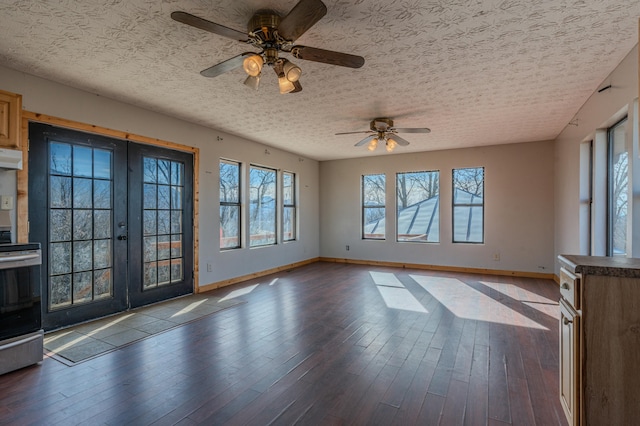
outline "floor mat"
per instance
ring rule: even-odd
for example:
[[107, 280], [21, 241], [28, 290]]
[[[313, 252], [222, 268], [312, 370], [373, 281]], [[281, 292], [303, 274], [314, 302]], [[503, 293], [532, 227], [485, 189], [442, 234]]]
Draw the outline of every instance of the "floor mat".
[[199, 319], [203, 317], [246, 302], [240, 300], [207, 296], [205, 292], [188, 296], [132, 310], [115, 315], [46, 334], [44, 338], [44, 354], [68, 365], [73, 365], [96, 357], [137, 341]]

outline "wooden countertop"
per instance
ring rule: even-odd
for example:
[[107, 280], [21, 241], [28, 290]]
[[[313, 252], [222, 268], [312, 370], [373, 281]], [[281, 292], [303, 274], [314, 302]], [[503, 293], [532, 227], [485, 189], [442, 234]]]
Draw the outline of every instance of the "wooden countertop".
[[558, 259], [563, 267], [571, 272], [586, 275], [602, 275], [623, 277], [632, 278], [640, 278], [640, 259], [636, 258], [595, 256], [569, 255], [559, 255]]

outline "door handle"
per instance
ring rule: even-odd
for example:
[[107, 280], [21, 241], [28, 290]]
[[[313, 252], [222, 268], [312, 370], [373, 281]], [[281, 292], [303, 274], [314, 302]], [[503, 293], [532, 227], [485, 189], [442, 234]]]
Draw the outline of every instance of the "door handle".
[[116, 238], [119, 240], [127, 240], [127, 235], [120, 235]]

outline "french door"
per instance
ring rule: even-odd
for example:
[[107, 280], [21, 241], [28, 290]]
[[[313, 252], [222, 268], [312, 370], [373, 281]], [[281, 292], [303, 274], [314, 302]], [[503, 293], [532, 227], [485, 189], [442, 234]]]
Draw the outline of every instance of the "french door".
[[29, 163], [29, 239], [41, 243], [43, 261], [41, 270], [43, 303], [43, 326], [46, 331], [193, 292], [193, 159], [191, 154], [30, 122], [29, 129], [30, 148]]

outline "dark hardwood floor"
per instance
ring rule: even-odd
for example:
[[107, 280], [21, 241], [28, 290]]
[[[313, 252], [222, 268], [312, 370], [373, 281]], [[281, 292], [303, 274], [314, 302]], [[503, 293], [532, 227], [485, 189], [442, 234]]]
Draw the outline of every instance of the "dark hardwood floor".
[[225, 296], [232, 291], [257, 285], [252, 291], [239, 297], [247, 302], [72, 367], [66, 366], [53, 359], [0, 377], [0, 424], [181, 425], [201, 424], [260, 425], [277, 424], [438, 425], [566, 425], [558, 397], [558, 288], [554, 281], [327, 263], [317, 263], [214, 291], [215, 296]]

